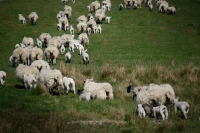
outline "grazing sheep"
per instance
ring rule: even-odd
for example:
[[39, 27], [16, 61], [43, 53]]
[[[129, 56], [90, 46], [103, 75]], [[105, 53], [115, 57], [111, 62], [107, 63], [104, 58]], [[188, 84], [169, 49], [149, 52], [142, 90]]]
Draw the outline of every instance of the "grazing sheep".
[[[155, 84], [151, 84], [147, 86], [137, 86], [139, 87], [130, 86], [127, 88], [127, 92], [129, 93], [132, 92], [134, 93], [133, 98], [136, 96], [137, 96], [136, 100], [138, 104], [139, 103], [143, 104], [143, 108], [144, 107], [147, 114], [151, 114], [150, 113], [151, 104], [153, 104], [153, 106], [157, 106], [162, 104], [163, 105], [170, 103], [172, 103], [174, 101], [175, 95], [174, 91], [171, 85], [169, 84], [163, 84], [159, 85]], [[152, 101], [152, 103], [149, 103], [149, 101]]]
[[137, 106], [137, 110], [138, 114], [141, 118], [144, 118], [146, 115], [144, 108], [143, 109], [142, 104], [138, 104]]
[[168, 111], [166, 106], [162, 105], [159, 106], [155, 107], [152, 107], [152, 110], [154, 115], [154, 119], [155, 121], [157, 117], [158, 119], [160, 115], [162, 118], [162, 120], [168, 119]]
[[104, 11], [101, 9], [100, 9], [96, 11], [95, 14], [95, 19], [97, 23], [102, 23], [103, 20], [105, 20], [106, 16]]
[[24, 85], [26, 88], [26, 89], [30, 90], [35, 88], [37, 84], [37, 81], [33, 75], [25, 74], [23, 74]]
[[84, 22], [79, 22], [77, 25], [77, 29], [78, 33], [81, 33], [86, 32], [87, 24]]
[[107, 82], [103, 83], [98, 83], [93, 81], [93, 79], [86, 79], [84, 82], [84, 88], [83, 93], [85, 93], [89, 92], [98, 99], [106, 100], [107, 99], [114, 99], [113, 90], [112, 86], [108, 83]]
[[77, 18], [77, 23], [81, 22], [85, 22], [86, 24], [87, 20], [87, 17], [84, 15], [82, 15]]
[[188, 102], [182, 101], [179, 102], [178, 99], [180, 98], [178, 98], [174, 99], [174, 101], [175, 115], [177, 112], [177, 110], [181, 111], [181, 112], [183, 115], [185, 119], [187, 119], [187, 115], [189, 111], [189, 106]]
[[48, 42], [47, 47], [52, 46], [59, 48], [60, 44], [59, 40], [56, 38], [55, 37], [51, 38]]
[[36, 60], [42, 60], [43, 58], [43, 52], [41, 48], [34, 47], [33, 49], [32, 47], [32, 51], [31, 49], [29, 56], [30, 60], [29, 58], [30, 62], [32, 62]]
[[47, 32], [46, 33], [42, 33], [39, 37], [39, 40], [42, 42], [43, 46], [43, 47], [47, 47], [48, 41], [52, 38], [50, 34]]
[[84, 46], [88, 46], [89, 44], [89, 39], [87, 33], [81, 33], [78, 37], [79, 41], [80, 39], [80, 44], [81, 42]]
[[[67, 31], [69, 26], [68, 18], [66, 16], [63, 16], [58, 20], [58, 23], [57, 26], [59, 25], [60, 27], [58, 27], [64, 30]], [[61, 24], [61, 26], [60, 25]], [[60, 24], [59, 24], [60, 23]]]
[[33, 38], [24, 36], [22, 40], [22, 44], [26, 46], [24, 47], [33, 46], [34, 46], [34, 42]]
[[39, 72], [43, 69], [50, 69], [49, 63], [45, 62], [47, 61], [41, 60], [36, 60], [32, 62], [31, 65], [32, 66], [36, 67], [39, 71]]
[[70, 25], [70, 33], [74, 38], [74, 29], [72, 25]]
[[36, 22], [38, 18], [38, 16], [36, 12], [31, 12], [31, 13], [28, 17], [30, 22], [32, 25], [36, 25]]
[[46, 58], [48, 61], [49, 62], [53, 65], [57, 64], [56, 63], [56, 60], [59, 54], [59, 49], [58, 51], [57, 47], [55, 47], [50, 45], [50, 46], [45, 49], [44, 54]]
[[59, 11], [59, 12], [56, 17], [57, 19], [58, 22], [59, 20], [63, 15], [63, 11]]
[[133, 4], [132, 0], [124, 0], [125, 6], [126, 9], [130, 9], [131, 8]]
[[94, 12], [98, 9], [100, 8], [100, 3], [97, 1], [95, 1], [91, 3], [90, 6], [90, 12]]
[[12, 62], [12, 66], [14, 67], [18, 65], [19, 64], [24, 64], [29, 65], [29, 61], [30, 63], [29, 58], [29, 51], [27, 49], [20, 47], [19, 47], [15, 49], [12, 54], [12, 60], [11, 58]]
[[16, 79], [24, 85], [25, 85], [24, 82], [24, 76], [22, 75], [26, 74], [31, 75], [36, 79], [37, 82], [38, 79], [39, 71], [36, 67], [32, 66], [28, 66], [21, 64], [20, 63], [16, 69], [15, 73]]
[[120, 3], [119, 6], [119, 10], [123, 10], [123, 3]]
[[100, 24], [98, 24], [97, 27], [97, 33], [101, 33], [102, 29]]
[[40, 48], [42, 48], [42, 42], [37, 38], [36, 37], [37, 46]]
[[86, 50], [83, 50], [82, 48], [81, 53], [83, 60], [83, 64], [87, 65], [88, 63], [89, 65], [89, 55], [85, 52], [87, 52], [87, 48]]
[[68, 77], [63, 77], [63, 81], [64, 93], [67, 93], [67, 95], [70, 89], [70, 84], [72, 87], [72, 91], [73, 89], [74, 94], [76, 94], [75, 89], [75, 83], [73, 79]]
[[[70, 11], [69, 10], [65, 10], [63, 13], [65, 17], [69, 20], [70, 20], [72, 15]], [[60, 19], [59, 18], [59, 20], [60, 20]]]
[[60, 50], [60, 54], [63, 55], [65, 51], [65, 49], [64, 45], [61, 45]]
[[111, 16], [107, 16], [106, 19], [106, 24], [110, 24], [110, 22]]
[[68, 1], [69, 0], [61, 0], [61, 4], [64, 5], [66, 5]]
[[19, 23], [22, 24], [26, 24], [26, 20], [24, 16], [22, 14], [18, 14], [19, 18], [17, 19], [19, 19]]
[[6, 72], [4, 71], [0, 71], [0, 81], [1, 85], [4, 85], [6, 78]]
[[62, 74], [61, 74], [60, 70], [54, 69], [55, 70], [47, 69], [42, 69], [39, 74], [39, 76], [38, 81], [44, 85], [49, 91], [50, 94], [53, 95], [54, 90], [59, 90], [59, 94], [61, 92], [61, 88], [63, 88]]
[[65, 61], [66, 63], [70, 63], [71, 61], [71, 51], [68, 51], [65, 55]]
[[83, 45], [82, 45], [79, 43], [74, 43], [75, 46], [79, 51], [80, 56], [82, 53], [83, 50], [84, 52], [84, 48]]

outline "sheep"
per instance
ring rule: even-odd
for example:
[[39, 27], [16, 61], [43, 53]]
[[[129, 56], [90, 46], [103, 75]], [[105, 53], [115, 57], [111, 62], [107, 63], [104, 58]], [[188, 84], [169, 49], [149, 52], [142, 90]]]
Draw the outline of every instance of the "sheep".
[[175, 14], [176, 12], [176, 8], [173, 6], [169, 7], [167, 7], [167, 13], [171, 14]]
[[82, 49], [81, 52], [81, 53], [83, 60], [83, 64], [87, 65], [88, 63], [89, 65], [89, 55], [85, 52], [87, 52], [87, 48], [86, 50]]
[[36, 37], [37, 46], [40, 48], [42, 48], [42, 41], [41, 41], [37, 38]]
[[107, 16], [106, 19], [106, 24], [110, 24], [110, 22], [111, 16]]
[[62, 29], [62, 24], [60, 23], [57, 24], [57, 28], [60, 32]]
[[130, 9], [131, 8], [133, 3], [132, 4], [132, 0], [124, 0], [125, 6], [125, 8]]
[[60, 54], [63, 55], [65, 51], [65, 49], [64, 45], [61, 45], [60, 50]]
[[64, 5], [66, 5], [68, 1], [69, 0], [61, 0], [61, 4]]
[[83, 100], [87, 101], [94, 100], [95, 97], [93, 96], [91, 92], [87, 92], [85, 93], [81, 93], [79, 96], [79, 100], [85, 101]]
[[63, 15], [63, 11], [59, 11], [56, 17], [57, 19], [58, 22], [59, 20], [62, 16]]
[[119, 6], [119, 10], [123, 10], [123, 3], [120, 3]]
[[155, 121], [157, 117], [158, 119], [160, 115], [162, 118], [162, 120], [168, 119], [168, 111], [166, 106], [162, 105], [159, 106], [155, 107], [152, 107], [152, 110], [154, 115], [154, 119]]
[[136, 96], [137, 96], [136, 100], [138, 104], [139, 103], [143, 104], [143, 105], [145, 109], [147, 114], [150, 114], [150, 110], [151, 104], [148, 102], [152, 100], [153, 106], [157, 106], [162, 104], [165, 105], [165, 104], [172, 103], [175, 97], [175, 94], [173, 89], [171, 85], [169, 84], [160, 84], [162, 85], [153, 84], [151, 85], [147, 86], [137, 86], [139, 87], [130, 86], [127, 88], [127, 92], [129, 93], [132, 92], [134, 93], [133, 98]]
[[103, 20], [105, 20], [105, 16], [106, 18], [105, 13], [103, 10], [100, 9], [96, 11], [95, 14], [95, 18], [97, 23], [102, 23]]
[[29, 20], [32, 25], [36, 25], [36, 22], [38, 18], [38, 16], [36, 12], [31, 12], [31, 15], [30, 13], [28, 17], [29, 19]]
[[189, 106], [188, 102], [182, 101], [178, 101], [179, 98], [178, 98], [174, 99], [174, 101], [175, 115], [177, 112], [177, 110], [181, 111], [181, 112], [183, 115], [185, 119], [187, 119], [187, 115], [189, 111]]
[[78, 38], [80, 41], [84, 46], [88, 46], [89, 44], [89, 39], [87, 33], [81, 33], [78, 37]]
[[56, 38], [51, 38], [48, 42], [47, 47], [52, 46], [59, 48], [60, 44], [58, 39]]
[[42, 33], [39, 37], [39, 40], [42, 42], [43, 46], [43, 47], [47, 47], [48, 41], [52, 38], [50, 34], [47, 32], [46, 33]]
[[15, 49], [21, 46], [19, 45], [21, 44], [16, 44], [15, 47]]
[[72, 0], [72, 3], [75, 4], [75, 0]]
[[[66, 16], [63, 16], [58, 20], [58, 23], [60, 27], [58, 27], [64, 30], [67, 31], [69, 26], [68, 19]], [[59, 23], [61, 23], [59, 24]], [[60, 25], [61, 24], [61, 25]], [[58, 25], [57, 25], [58, 26]]]
[[68, 94], [68, 93], [70, 89], [70, 84], [72, 87], [73, 93], [76, 94], [75, 89], [75, 82], [72, 78], [68, 77], [63, 77], [63, 81], [64, 93]]
[[26, 24], [26, 20], [22, 14], [18, 14], [19, 18], [17, 19], [19, 19], [19, 23], [22, 24]]
[[70, 33], [74, 38], [74, 29], [72, 25], [70, 25]]
[[11, 66], [14, 66], [14, 61], [12, 55], [9, 57], [9, 60], [11, 64]]
[[89, 79], [84, 80], [84, 88], [83, 93], [85, 93], [89, 92], [98, 99], [106, 100], [107, 99], [114, 99], [113, 90], [112, 86], [108, 83], [106, 82], [102, 83], [98, 83], [93, 81], [93, 78]]
[[71, 51], [68, 51], [65, 55], [65, 61], [66, 63], [70, 63], [71, 61]]
[[54, 69], [55, 70], [47, 69], [42, 69], [40, 73], [39, 74], [38, 81], [45, 86], [51, 95], [53, 95], [53, 92], [55, 89], [60, 91], [59, 92], [60, 94], [61, 88], [63, 88], [62, 74], [61, 74], [60, 70]]
[[46, 48], [44, 52], [44, 54], [47, 60], [53, 65], [57, 64], [56, 63], [56, 60], [59, 54], [59, 50], [56, 48], [58, 47], [50, 46]]
[[32, 47], [32, 51], [31, 49], [29, 56], [30, 60], [29, 58], [30, 62], [32, 62], [36, 60], [42, 60], [43, 58], [43, 54], [44, 54], [41, 48], [34, 47], [33, 49]]
[[95, 1], [91, 3], [90, 6], [90, 12], [94, 12], [98, 9], [100, 8], [100, 3], [97, 1]]
[[34, 42], [33, 38], [24, 36], [22, 40], [22, 44], [26, 46], [26, 47], [30, 46], [34, 46]]
[[20, 47], [18, 48], [17, 48], [13, 51], [12, 55], [12, 59], [10, 58], [12, 61], [12, 66], [14, 67], [19, 64], [24, 64], [28, 65], [29, 63], [29, 57], [28, 59], [29, 55], [29, 51], [27, 49]]
[[[64, 15], [68, 20], [71, 19], [72, 13], [71, 15], [71, 11], [65, 9], [65, 11], [63, 13]], [[59, 18], [59, 20], [60, 20], [60, 19]]]
[[36, 67], [39, 71], [39, 72], [43, 69], [50, 69], [49, 63], [45, 62], [47, 61], [41, 60], [36, 60], [32, 62], [31, 65], [32, 66]]
[[152, 11], [153, 9], [153, 4], [148, 5], [149, 7], [149, 11]]
[[89, 4], [87, 7], [89, 13], [90, 11], [91, 13], [91, 8]]
[[28, 91], [29, 90], [36, 88], [37, 82], [34, 76], [33, 75], [25, 74], [27, 73], [23, 74], [24, 85]]
[[1, 85], [4, 85], [6, 78], [6, 72], [4, 71], [0, 71], [0, 81]]
[[101, 33], [102, 29], [100, 24], [98, 24], [97, 27], [97, 33]]
[[86, 24], [87, 20], [87, 17], [84, 15], [82, 15], [77, 18], [77, 23], [81, 22], [85, 22]]
[[92, 30], [89, 26], [87, 29], [87, 34], [90, 35], [91, 35], [92, 31]]
[[79, 22], [77, 25], [77, 29], [78, 33], [81, 33], [86, 32], [87, 24], [84, 22]]
[[37, 82], [38, 79], [39, 71], [36, 67], [32, 66], [28, 66], [21, 64], [19, 64], [16, 69], [15, 72], [15, 76], [18, 81], [24, 85], [26, 85], [24, 83], [24, 79], [23, 75], [25, 74], [32, 75], [36, 80]]
[[137, 106], [137, 110], [138, 114], [140, 117], [140, 118], [144, 118], [146, 115], [144, 108], [143, 109], [142, 104], [138, 104]]
[[72, 12], [72, 7], [68, 5], [65, 5], [64, 8], [65, 12], [66, 10], [69, 11], [71, 14]]

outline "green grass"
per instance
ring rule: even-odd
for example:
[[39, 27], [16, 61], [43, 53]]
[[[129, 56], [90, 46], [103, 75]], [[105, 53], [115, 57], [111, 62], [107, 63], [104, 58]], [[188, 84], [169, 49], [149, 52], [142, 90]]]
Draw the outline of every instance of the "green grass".
[[[199, 132], [199, 126], [200, 106], [199, 102], [200, 98], [200, 35], [200, 0], [168, 0], [169, 4], [177, 6], [177, 14], [173, 15], [163, 14], [159, 13], [153, 0], [154, 9], [151, 13], [142, 3], [142, 9], [132, 10], [134, 9], [119, 11], [117, 6], [124, 0], [111, 0], [112, 4], [112, 8], [110, 12], [106, 12], [107, 16], [112, 16], [110, 24], [102, 23], [102, 33], [89, 36], [90, 43], [87, 48], [90, 56], [90, 64], [87, 66], [83, 65], [79, 52], [75, 51], [72, 55], [72, 64], [64, 64], [64, 56], [60, 55], [58, 58], [57, 65], [51, 66], [51, 68], [56, 68], [61, 70], [63, 75], [73, 77], [76, 83], [76, 89], [83, 89], [83, 79], [92, 77], [98, 82], [110, 82], [113, 86], [115, 99], [111, 101], [104, 101], [98, 100], [89, 102], [79, 101], [78, 96], [73, 94], [58, 96], [51, 96], [38, 86], [35, 90], [28, 91], [15, 79], [15, 68], [10, 66], [9, 58], [13, 51], [16, 43], [20, 43], [24, 36], [33, 37], [35, 42], [42, 32], [48, 32], [53, 36], [58, 36], [70, 32], [58, 31], [56, 28], [56, 16], [59, 10], [63, 10], [60, 0], [53, 1], [49, 0], [0, 0], [0, 59], [1, 57], [0, 70], [6, 71], [7, 77], [5, 85], [0, 87], [0, 132], [8, 133], [37, 132], [46, 132], [50, 133], [61, 132], [119, 132], [123, 133], [140, 132], [169, 132], [173, 133], [178, 132]], [[126, 93], [126, 87], [131, 84], [140, 85], [144, 85], [148, 83], [170, 83], [173, 87], [177, 96], [182, 100], [188, 101], [191, 107], [187, 120], [182, 120], [179, 113], [175, 117], [174, 110], [172, 105], [167, 106], [169, 110], [169, 119], [163, 122], [159, 121], [154, 122], [151, 116], [141, 120], [135, 113], [136, 101], [132, 101], [132, 94]], [[82, 15], [87, 15], [87, 6], [94, 0], [77, 0], [74, 5], [70, 0], [68, 4], [72, 7], [72, 18], [69, 23], [76, 27], [76, 18]], [[33, 11], [37, 11], [39, 18], [35, 27], [29, 24], [28, 17], [29, 13]], [[27, 21], [26, 25], [19, 25], [17, 14], [23, 14]], [[87, 122], [92, 120], [100, 122], [96, 124], [88, 124]], [[74, 38], [78, 37], [77, 31]], [[120, 121], [126, 122], [122, 125]], [[80, 122], [85, 121], [85, 125]], [[103, 124], [98, 124], [102, 121]]]

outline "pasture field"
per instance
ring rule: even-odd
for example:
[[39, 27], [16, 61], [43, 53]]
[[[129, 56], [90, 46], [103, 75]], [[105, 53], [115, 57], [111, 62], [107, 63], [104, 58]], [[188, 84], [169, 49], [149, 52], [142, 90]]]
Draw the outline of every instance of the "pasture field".
[[[20, 43], [25, 36], [34, 38], [35, 43], [41, 33], [45, 32], [49, 32], [51, 36], [57, 36], [70, 31], [58, 31], [56, 28], [56, 16], [58, 12], [64, 10], [60, 0], [0, 0], [0, 70], [6, 71], [7, 75], [5, 86], [0, 86], [0, 132], [5, 133], [21, 133], [26, 132], [41, 133], [84, 132], [107, 133], [117, 132], [121, 133], [144, 132], [171, 132], [196, 133], [200, 131], [200, 124], [199, 120], [200, 114], [200, 32], [200, 0], [167, 0], [169, 4], [177, 6], [177, 13], [173, 15], [158, 13], [158, 9], [154, 0], [152, 2], [154, 7], [152, 12], [149, 12], [147, 7], [143, 4], [141, 9], [133, 10], [134, 9], [118, 11], [118, 6], [124, 0], [111, 0], [112, 4], [111, 10], [105, 14], [108, 16], [112, 16], [110, 24], [102, 23], [102, 33], [89, 35], [90, 43], [87, 49], [90, 56], [90, 64], [86, 66], [82, 62], [82, 58], [76, 49], [72, 56], [72, 63], [67, 65], [64, 61], [64, 55], [59, 55], [56, 65], [50, 67], [60, 69], [64, 76], [72, 77], [76, 83], [76, 89], [83, 89], [83, 80], [87, 78], [93, 78], [98, 82], [108, 82], [112, 84], [114, 91], [115, 100], [108, 100], [104, 101], [98, 100], [87, 102], [78, 100], [78, 96], [70, 92], [69, 95], [51, 96], [40, 86], [33, 90], [28, 91], [15, 79], [15, 67], [11, 66], [9, 59], [14, 49], [16, 43]], [[179, 113], [175, 116], [173, 105], [167, 105], [169, 112], [169, 119], [164, 121], [153, 121], [153, 118], [149, 117], [141, 119], [135, 114], [136, 106], [136, 101], [132, 99], [132, 94], [127, 94], [126, 89], [130, 84], [139, 85], [145, 85], [149, 83], [155, 83], [159, 84], [168, 83], [172, 85], [176, 95], [181, 100], [189, 101], [190, 109], [187, 120], [182, 119]], [[94, 0], [76, 0], [75, 5], [69, 0], [68, 5], [72, 6], [72, 16], [70, 23], [75, 27], [75, 39], [79, 36], [76, 30], [76, 18], [82, 15], [87, 16], [88, 12], [86, 7]], [[36, 11], [39, 17], [36, 27], [29, 24], [28, 16], [32, 11]], [[25, 26], [18, 23], [18, 14], [23, 14], [27, 22]]]

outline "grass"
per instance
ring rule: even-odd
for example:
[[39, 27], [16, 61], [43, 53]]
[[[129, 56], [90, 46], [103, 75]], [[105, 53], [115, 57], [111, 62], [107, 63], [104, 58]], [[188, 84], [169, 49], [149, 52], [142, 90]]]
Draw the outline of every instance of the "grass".
[[[112, 4], [112, 10], [106, 13], [107, 16], [112, 16], [110, 24], [102, 23], [102, 34], [89, 35], [90, 43], [87, 49], [90, 56], [90, 64], [86, 66], [82, 64], [82, 59], [76, 50], [72, 55], [72, 63], [68, 64], [64, 63], [64, 56], [60, 55], [56, 65], [50, 67], [60, 69], [64, 76], [72, 77], [76, 83], [76, 89], [83, 89], [83, 80], [86, 78], [93, 78], [98, 82], [107, 82], [111, 83], [114, 89], [114, 100], [110, 101], [104, 101], [98, 100], [89, 102], [79, 101], [78, 96], [73, 94], [58, 96], [51, 96], [47, 93], [42, 85], [38, 85], [35, 90], [28, 91], [15, 79], [15, 68], [10, 66], [9, 58], [13, 51], [15, 44], [22, 41], [23, 36], [33, 37], [35, 42], [42, 32], [48, 32], [53, 36], [61, 35], [70, 32], [58, 31], [56, 28], [56, 15], [63, 7], [59, 0], [55, 1], [49, 0], [18, 0], [14, 1], [10, 0], [0, 0], [0, 10], [1, 14], [0, 19], [0, 59], [1, 57], [0, 70], [6, 71], [7, 77], [5, 85], [0, 87], [0, 132], [8, 133], [37, 132], [46, 132], [51, 133], [60, 132], [117, 132], [125, 133], [138, 132], [193, 132], [195, 133], [199, 131], [199, 123], [198, 119], [200, 115], [199, 111], [200, 107], [199, 101], [200, 99], [200, 62], [199, 64], [200, 56], [200, 17], [199, 0], [168, 0], [169, 4], [177, 6], [177, 14], [173, 15], [163, 14], [159, 13], [153, 0], [154, 9], [151, 13], [143, 4], [141, 9], [119, 11], [118, 6], [123, 0], [111, 0]], [[187, 120], [183, 120], [180, 113], [174, 115], [174, 110], [172, 105], [168, 105], [169, 115], [169, 119], [165, 121], [158, 121], [154, 122], [151, 116], [141, 120], [135, 113], [136, 101], [131, 99], [133, 95], [126, 93], [126, 87], [131, 84], [140, 85], [144, 85], [148, 83], [170, 83], [173, 87], [177, 96], [182, 100], [188, 101], [191, 107]], [[94, 0], [77, 0], [74, 5], [70, 0], [69, 3], [73, 10], [70, 22], [76, 28], [76, 18], [83, 14], [87, 15], [87, 6]], [[39, 18], [36, 26], [30, 25], [27, 17], [31, 11], [37, 11]], [[25, 26], [18, 23], [18, 14], [23, 14], [28, 22]], [[77, 31], [74, 38], [78, 37]]]

